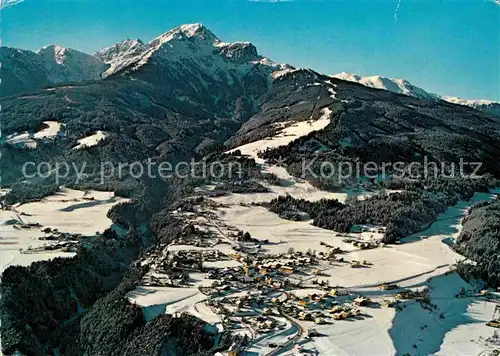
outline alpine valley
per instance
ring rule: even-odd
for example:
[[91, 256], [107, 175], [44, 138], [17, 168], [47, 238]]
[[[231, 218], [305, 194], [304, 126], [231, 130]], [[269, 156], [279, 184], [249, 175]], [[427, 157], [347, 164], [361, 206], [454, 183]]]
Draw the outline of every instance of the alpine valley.
[[[500, 176], [500, 103], [483, 100], [466, 100], [432, 94], [404, 80], [341, 73], [334, 76], [275, 62], [261, 55], [250, 42], [225, 43], [202, 24], [187, 24], [175, 28], [147, 42], [127, 39], [91, 55], [56, 45], [44, 47], [37, 52], [1, 47], [1, 126], [0, 295], [1, 351], [6, 355], [285, 355], [301, 353], [326, 355], [424, 355], [493, 354], [500, 346], [497, 333], [500, 278], [500, 209], [497, 180]], [[160, 166], [169, 167], [172, 174], [158, 174]], [[206, 166], [217, 169], [206, 175]]]

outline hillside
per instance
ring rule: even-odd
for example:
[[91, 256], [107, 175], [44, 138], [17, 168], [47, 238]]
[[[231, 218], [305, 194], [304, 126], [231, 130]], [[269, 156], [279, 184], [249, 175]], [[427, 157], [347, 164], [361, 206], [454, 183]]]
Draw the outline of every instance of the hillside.
[[500, 268], [498, 258], [498, 252], [500, 249], [499, 223], [500, 211], [500, 204], [498, 199], [488, 204], [484, 203], [472, 207], [463, 222], [463, 230], [457, 239], [457, 250], [465, 256], [476, 262], [476, 265], [466, 264], [461, 267], [471, 276], [482, 279], [494, 286], [500, 286]]
[[[281, 156], [292, 161], [300, 161], [300, 156], [317, 155], [327, 157], [331, 152], [348, 158], [358, 158], [363, 162], [409, 162], [416, 160], [421, 162], [426, 155], [430, 161], [459, 163], [460, 158], [468, 162], [484, 162], [484, 171], [499, 174], [498, 166], [495, 161], [500, 149], [500, 142], [498, 138], [500, 121], [498, 117], [465, 107], [442, 102], [421, 99], [368, 88], [319, 74], [309, 70], [298, 70], [286, 74], [276, 79], [272, 88], [262, 99], [262, 110], [247, 121], [238, 132], [228, 143], [232, 147], [263, 137], [271, 130], [276, 121], [297, 120], [315, 117], [321, 109], [327, 107], [332, 110], [331, 123], [324, 129], [275, 152], [274, 157]], [[299, 150], [301, 146], [310, 142], [321, 143], [321, 152]]]

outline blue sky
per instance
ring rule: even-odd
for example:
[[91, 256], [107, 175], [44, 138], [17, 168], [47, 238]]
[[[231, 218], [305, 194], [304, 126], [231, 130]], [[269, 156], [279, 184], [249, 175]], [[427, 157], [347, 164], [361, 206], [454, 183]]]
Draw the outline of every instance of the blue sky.
[[183, 23], [202, 22], [224, 41], [249, 41], [256, 45], [260, 53], [278, 62], [286, 62], [299, 67], [309, 67], [321, 72], [332, 74], [343, 71], [366, 75], [378, 74], [390, 77], [403, 78], [431, 92], [473, 99], [483, 98], [500, 101], [500, 7], [492, 1], [474, 0], [459, 1], [445, 0], [401, 0], [395, 22], [395, 10], [399, 0], [269, 2], [265, 1], [168, 1], [164, 0], [116, 1], [26, 0], [3, 10], [1, 31], [4, 45], [35, 50], [44, 45], [57, 44], [87, 52], [93, 52], [126, 38], [139, 38], [146, 42], [171, 28]]

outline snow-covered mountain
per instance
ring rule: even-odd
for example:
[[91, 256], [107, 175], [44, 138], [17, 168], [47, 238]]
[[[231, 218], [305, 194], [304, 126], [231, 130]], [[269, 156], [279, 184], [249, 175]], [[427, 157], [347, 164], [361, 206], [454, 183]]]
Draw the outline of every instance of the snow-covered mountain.
[[500, 116], [500, 103], [494, 101], [486, 100], [479, 100], [463, 99], [456, 97], [446, 96], [442, 96], [441, 99], [446, 101], [452, 103], [460, 105], [469, 106], [474, 108], [480, 110], [494, 114]]
[[248, 42], [223, 42], [204, 25], [197, 23], [179, 26], [155, 38], [145, 45], [138, 40], [121, 42], [100, 51], [95, 55], [111, 66], [104, 72], [103, 77], [121, 77], [149, 82], [165, 91], [165, 95], [174, 95], [186, 102], [202, 104], [207, 107], [224, 107], [228, 103], [241, 102], [237, 106], [247, 108], [246, 112], [251, 113], [257, 106], [258, 98], [267, 91], [273, 79], [272, 73], [279, 70], [290, 69], [294, 67], [275, 63], [269, 59], [259, 55], [254, 45]]
[[[268, 86], [273, 71], [294, 68], [287, 65], [277, 64], [267, 58], [259, 55], [255, 46], [248, 42], [239, 42], [227, 43], [222, 41], [203, 25], [198, 23], [179, 26], [155, 38], [147, 44], [138, 39], [126, 39], [91, 55], [57, 45], [46, 46], [35, 52], [4, 47], [0, 51], [0, 60], [4, 62], [3, 78], [8, 88], [2, 88], [2, 95], [9, 95], [21, 92], [28, 92], [52, 85], [69, 82], [79, 82], [91, 80], [97, 80], [115, 75], [140, 75], [145, 73], [165, 83], [174, 80], [182, 80], [195, 91], [206, 90], [214, 90], [213, 84], [215, 80], [218, 87], [242, 86], [242, 81], [255, 80], [255, 74], [259, 73]], [[257, 88], [265, 83], [256, 83]]]
[[359, 76], [355, 74], [344, 72], [342, 72], [334, 75], [336, 78], [358, 83], [368, 87], [386, 90], [397, 93], [430, 100], [443, 100], [455, 104], [472, 107], [476, 109], [491, 113], [496, 115], [500, 115], [500, 103], [487, 100], [471, 100], [448, 96], [441, 96], [437, 94], [430, 93], [421, 88], [415, 86], [406, 80], [389, 78], [377, 75], [364, 77]]
[[[271, 71], [285, 68], [290, 66], [277, 64], [266, 58], [259, 55], [255, 46], [248, 42], [237, 42], [229, 43], [223, 42], [212, 33], [208, 28], [200, 23], [181, 25], [155, 38], [145, 45], [139, 40], [125, 40], [98, 52], [94, 55], [110, 65], [110, 68], [103, 74], [104, 78], [124, 70], [130, 72], [135, 71], [147, 64], [162, 65], [176, 65], [183, 66], [194, 65], [199, 69], [205, 71], [204, 75], [218, 74], [223, 76], [236, 67], [242, 70], [241, 66], [245, 64], [249, 68], [261, 65], [268, 67]], [[230, 82], [232, 78], [227, 78]]]
[[438, 98], [438, 96], [430, 93], [420, 88], [413, 85], [409, 82], [403, 79], [395, 79], [379, 76], [377, 75], [373, 76], [361, 77], [355, 74], [344, 72], [334, 75], [336, 78], [349, 81], [356, 82], [368, 87], [387, 90], [397, 93], [416, 97], [426, 99], [434, 100]]
[[130, 38], [103, 49], [93, 55], [109, 65], [109, 68], [103, 73], [103, 77], [106, 77], [118, 71], [136, 61], [138, 57], [148, 49], [148, 45], [146, 45], [139, 39], [131, 40]]
[[72, 49], [68, 49], [58, 45], [51, 45], [42, 48], [36, 52], [6, 47], [0, 47], [0, 59], [2, 62], [2, 80], [1, 95], [5, 96], [21, 92], [26, 92], [33, 91], [48, 86], [62, 83], [77, 82], [81, 82], [91, 80], [100, 80], [102, 72], [107, 69], [108, 65], [98, 58]]
[[[200, 96], [217, 97], [218, 93], [227, 93], [227, 87], [242, 88], [249, 81], [254, 82], [256, 90], [254, 94], [259, 93], [271, 83], [273, 71], [276, 78], [294, 68], [288, 65], [278, 64], [258, 54], [254, 45], [248, 42], [224, 43], [202, 24], [197, 23], [178, 26], [146, 43], [138, 39], [126, 39], [91, 55], [57, 45], [46, 46], [35, 52], [5, 47], [0, 47], [0, 59], [2, 63], [2, 79], [4, 84], [0, 89], [3, 96], [23, 92], [27, 92], [62, 83], [97, 80], [115, 75], [146, 76], [148, 80], [168, 86], [173, 82], [184, 81], [183, 86], [176, 82], [176, 88], [183, 87]], [[397, 93], [429, 100], [443, 100], [456, 104], [468, 106], [500, 116], [500, 103], [484, 100], [468, 100], [430, 93], [403, 79], [395, 79], [379, 76], [362, 77], [354, 74], [343, 72], [333, 76], [339, 79], [356, 82], [368, 87], [387, 90]], [[221, 97], [217, 100], [230, 100], [234, 99]], [[256, 96], [249, 92], [248, 97]], [[185, 95], [188, 90], [178, 95]]]
[[42, 59], [49, 80], [53, 83], [78, 82], [90, 80], [97, 80], [101, 79], [101, 75], [108, 66], [100, 59], [94, 56], [83, 53], [75, 50], [62, 47], [58, 45], [52, 45], [41, 48], [37, 53]]

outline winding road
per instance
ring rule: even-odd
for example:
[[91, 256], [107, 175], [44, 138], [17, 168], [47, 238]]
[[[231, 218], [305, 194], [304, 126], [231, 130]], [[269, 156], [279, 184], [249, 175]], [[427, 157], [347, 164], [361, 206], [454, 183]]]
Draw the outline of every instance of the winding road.
[[279, 314], [285, 318], [293, 325], [297, 328], [297, 334], [291, 339], [274, 350], [264, 355], [267, 356], [272, 356], [277, 355], [285, 350], [294, 344], [303, 336], [304, 332], [304, 328], [291, 317], [286, 314], [283, 310], [281, 306], [279, 306], [278, 309]]

